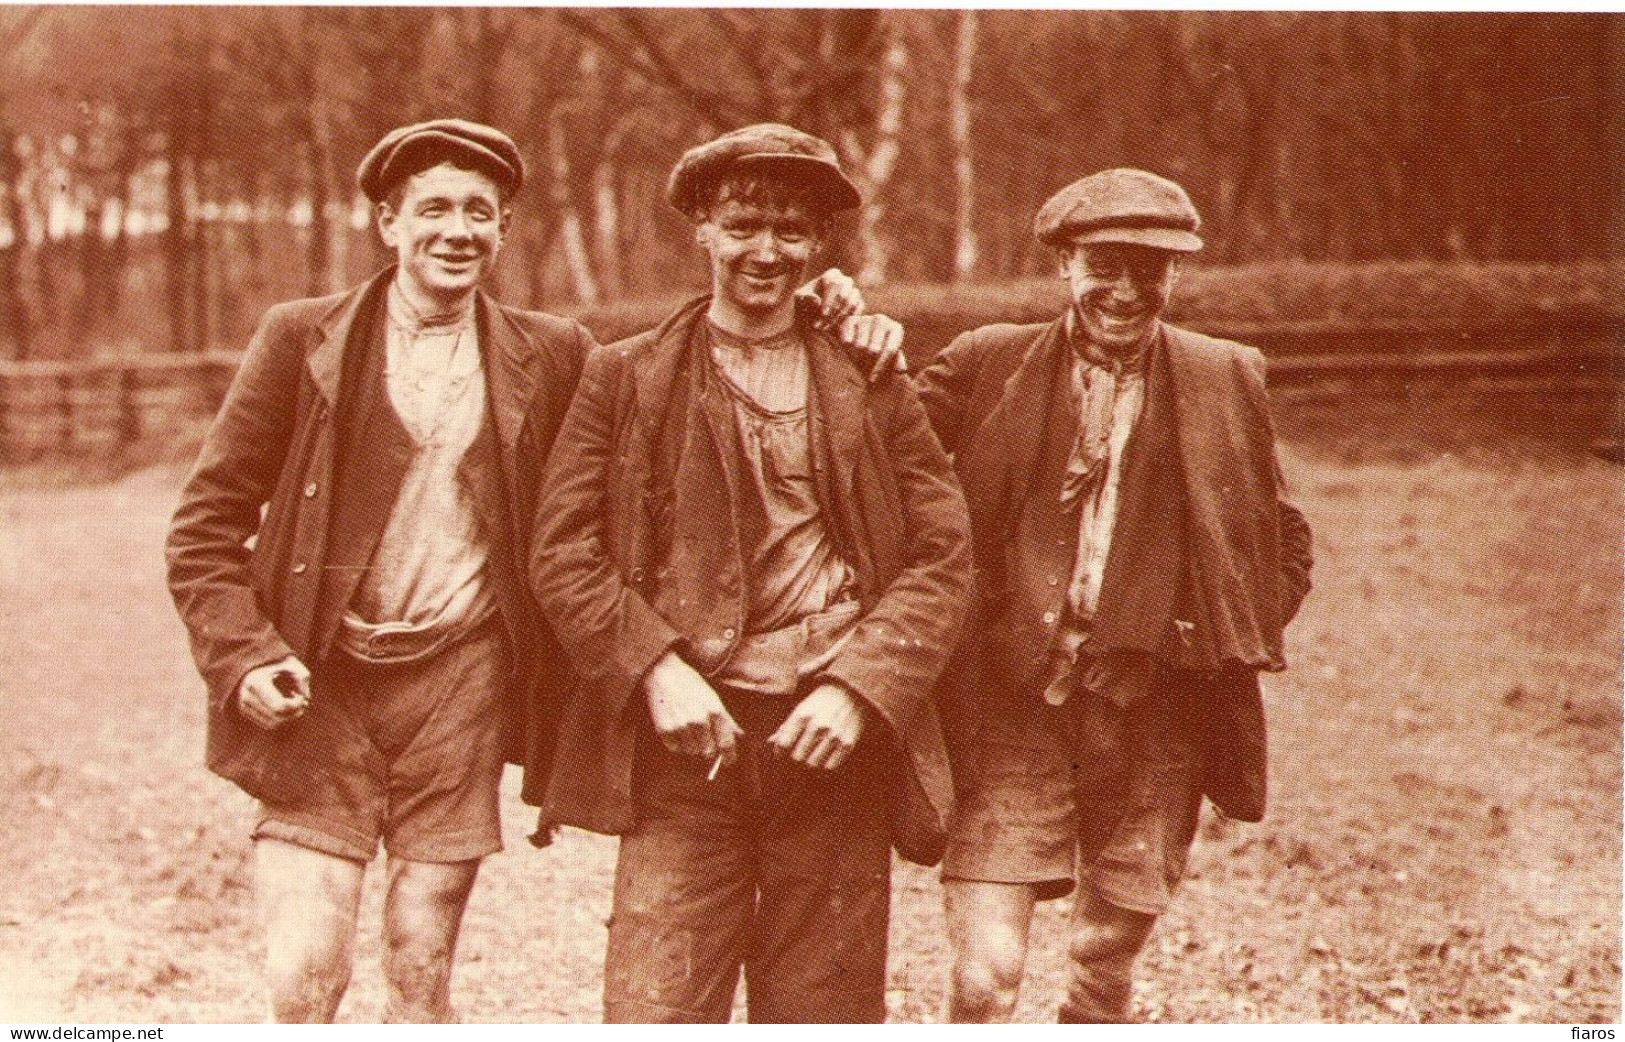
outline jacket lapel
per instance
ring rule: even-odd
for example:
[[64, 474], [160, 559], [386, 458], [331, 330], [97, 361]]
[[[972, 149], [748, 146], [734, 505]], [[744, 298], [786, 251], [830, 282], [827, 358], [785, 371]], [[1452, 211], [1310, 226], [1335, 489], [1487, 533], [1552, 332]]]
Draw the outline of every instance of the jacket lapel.
[[[1011, 376], [1006, 380], [1001, 397], [979, 428], [966, 452], [966, 463], [960, 468], [975, 529], [988, 534], [1007, 531], [1011, 519], [1005, 516], [1009, 504], [1023, 502], [1029, 491], [1040, 452], [1047, 440], [1045, 429], [1050, 409], [1050, 401], [1066, 346], [1064, 317], [1055, 321], [1036, 338]], [[977, 541], [982, 546], [1002, 545], [1002, 537], [991, 536]], [[1075, 405], [1066, 404], [1075, 431], [1077, 419]]]
[[812, 386], [817, 408], [810, 413], [809, 436], [816, 461], [818, 444], [827, 445], [827, 465], [815, 468], [815, 484], [821, 503], [837, 508], [845, 517], [852, 493], [855, 467], [863, 439], [866, 383], [858, 369], [838, 353], [840, 349], [826, 336], [815, 333], [806, 337]]
[[342, 296], [315, 328], [316, 342], [307, 357], [307, 367], [314, 383], [330, 411], [338, 401], [343, 370], [344, 351], [363, 303], [374, 293], [383, 291], [386, 283], [394, 277], [395, 269], [393, 265], [376, 275], [365, 284]]
[[534, 388], [535, 374], [525, 366], [525, 338], [509, 316], [482, 290], [476, 297], [476, 328], [486, 384], [488, 412], [502, 446], [505, 464], [511, 465], [510, 454], [520, 435]]
[[672, 390], [677, 384], [678, 367], [683, 363], [687, 344], [695, 322], [702, 316], [710, 298], [704, 297], [690, 302], [655, 330], [652, 346], [640, 363], [634, 378], [635, 385], [637, 426], [629, 454], [646, 453], [654, 443], [671, 405]]

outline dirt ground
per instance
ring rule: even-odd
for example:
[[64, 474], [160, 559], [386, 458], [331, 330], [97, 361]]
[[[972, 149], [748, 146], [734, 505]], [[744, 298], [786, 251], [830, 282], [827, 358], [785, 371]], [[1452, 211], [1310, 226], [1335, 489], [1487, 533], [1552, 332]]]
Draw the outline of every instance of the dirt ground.
[[[1205, 819], [1188, 880], [1145, 955], [1134, 1005], [1144, 1019], [1174, 1022], [1608, 1022], [1620, 1020], [1622, 469], [1586, 451], [1613, 408], [1608, 402], [1496, 398], [1461, 408], [1424, 396], [1316, 405], [1286, 396], [1280, 410], [1286, 468], [1317, 533], [1316, 588], [1290, 636], [1291, 671], [1268, 679], [1273, 806], [1261, 826]], [[0, 819], [0, 1022], [246, 1022], [263, 1010], [247, 841], [252, 802], [201, 768], [203, 693], [163, 583], [160, 543], [185, 465], [170, 460], [101, 480], [58, 467], [0, 475]], [[468, 1021], [596, 1021], [613, 840], [572, 831], [544, 853], [524, 841], [532, 822], [511, 772], [504, 790], [508, 851], [487, 862], [465, 926], [455, 994]], [[890, 997], [895, 1021], [931, 1021], [941, 1013], [946, 957], [936, 873], [905, 864], [896, 873]], [[1041, 907], [1019, 1019], [1052, 1020], [1061, 989], [1065, 905]], [[357, 976], [340, 1018], [371, 1023], [380, 1016], [377, 867], [369, 878]]]

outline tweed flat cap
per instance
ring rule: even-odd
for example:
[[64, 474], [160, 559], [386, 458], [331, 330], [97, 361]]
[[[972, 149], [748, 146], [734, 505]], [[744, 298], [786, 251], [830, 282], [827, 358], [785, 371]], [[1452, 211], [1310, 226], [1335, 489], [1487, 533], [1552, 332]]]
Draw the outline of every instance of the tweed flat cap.
[[374, 202], [384, 199], [400, 180], [446, 160], [454, 160], [477, 169], [491, 177], [511, 196], [519, 191], [524, 179], [524, 163], [516, 145], [505, 133], [485, 125], [458, 119], [438, 119], [397, 128], [385, 135], [369, 152], [358, 167], [357, 182], [364, 194]]
[[1119, 168], [1099, 172], [1074, 182], [1051, 197], [1038, 211], [1033, 225], [1036, 238], [1052, 246], [1105, 242], [1128, 243], [1178, 252], [1196, 252], [1204, 246], [1197, 234], [1201, 220], [1186, 191], [1174, 182], [1143, 170]]
[[861, 196], [841, 170], [836, 152], [828, 142], [783, 124], [759, 124], [738, 129], [687, 151], [673, 168], [668, 182], [667, 201], [690, 216], [709, 203], [708, 194], [720, 181], [737, 168], [745, 166], [776, 170], [792, 183], [809, 191], [815, 200], [830, 212], [854, 208], [861, 203]]

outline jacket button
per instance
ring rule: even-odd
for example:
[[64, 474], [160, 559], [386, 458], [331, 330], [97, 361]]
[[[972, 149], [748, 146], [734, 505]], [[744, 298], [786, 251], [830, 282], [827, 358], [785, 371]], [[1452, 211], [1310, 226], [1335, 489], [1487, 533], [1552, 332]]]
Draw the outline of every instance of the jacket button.
[[629, 579], [631, 583], [636, 584], [642, 583], [645, 576], [643, 567], [633, 567], [629, 574]]
[[307, 569], [307, 564], [303, 562], [299, 562], [294, 565], [292, 569], [294, 574], [303, 574]]
[[1050, 576], [1047, 580], [1048, 586], [1055, 587], [1059, 585], [1059, 578], [1055, 576]]
[[1055, 623], [1057, 616], [1054, 611], [1046, 611], [1043, 616], [1043, 622], [1047, 625], [1052, 625]]
[[305, 486], [304, 493], [305, 498], [313, 498], [317, 495], [318, 488], [317, 484], [313, 482]]
[[736, 635], [735, 629], [731, 627], [724, 629], [722, 635], [724, 639], [730, 641], [734, 639]]

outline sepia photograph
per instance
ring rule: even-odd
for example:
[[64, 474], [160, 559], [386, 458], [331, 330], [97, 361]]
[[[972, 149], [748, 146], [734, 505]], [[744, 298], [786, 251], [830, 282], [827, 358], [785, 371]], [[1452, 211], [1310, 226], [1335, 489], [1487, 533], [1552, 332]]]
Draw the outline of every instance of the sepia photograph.
[[0, 5], [0, 885], [0, 1023], [23, 1025], [730, 1023], [1554, 1024], [1602, 1040], [1620, 1023], [1625, 612], [1625, 13], [1519, 11], [5, 5]]

